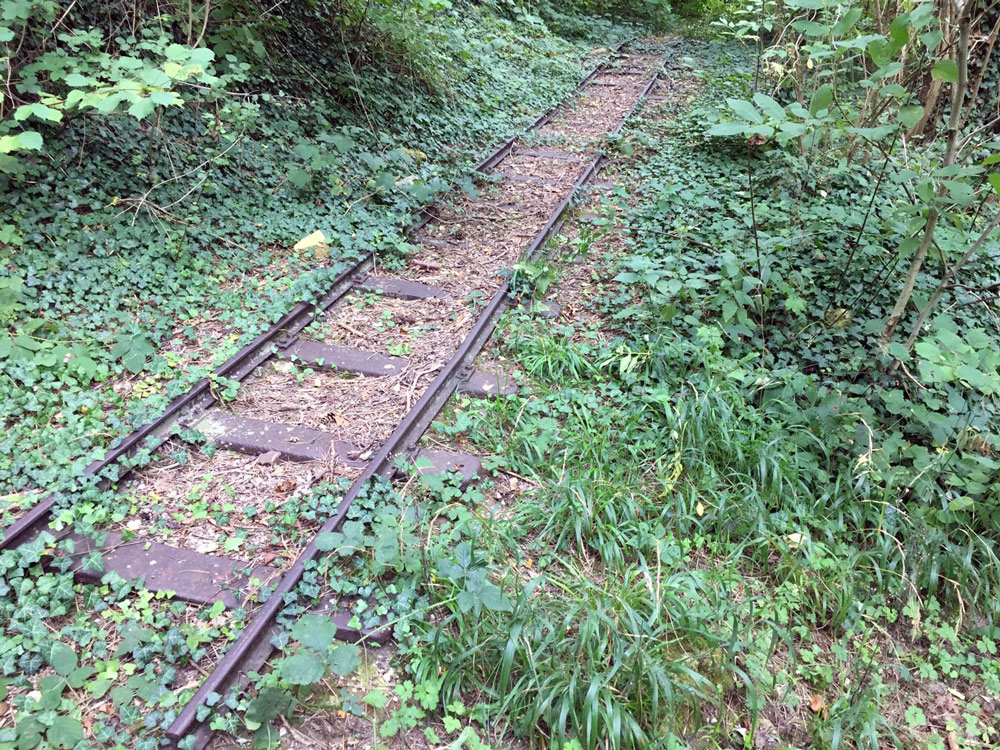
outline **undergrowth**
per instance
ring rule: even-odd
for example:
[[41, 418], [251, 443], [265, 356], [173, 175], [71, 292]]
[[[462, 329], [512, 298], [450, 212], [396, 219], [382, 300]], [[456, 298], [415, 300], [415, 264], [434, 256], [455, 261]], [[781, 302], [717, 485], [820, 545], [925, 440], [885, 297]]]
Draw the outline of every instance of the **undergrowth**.
[[[674, 79], [683, 82], [669, 107], [674, 117], [637, 120], [616, 145], [622, 161], [612, 174], [619, 185], [567, 246], [595, 264], [589, 287], [564, 302], [600, 313], [598, 323], [541, 324], [521, 314], [509, 315], [497, 341], [501, 361], [523, 372], [525, 388], [517, 398], [463, 404], [438, 427], [441, 433], [476, 445], [497, 472], [529, 482], [511, 506], [494, 506], [480, 534], [480, 557], [513, 606], [469, 617], [429, 590], [439, 603], [425, 641], [409, 652], [415, 676], [443, 675], [444, 702], [461, 698], [479, 705], [482, 725], [496, 736], [510, 731], [541, 747], [979, 747], [997, 744], [998, 674], [996, 616], [1000, 563], [996, 556], [993, 399], [963, 384], [931, 376], [918, 385], [886, 375], [871, 334], [882, 329], [889, 291], [870, 282], [880, 247], [893, 243], [900, 225], [882, 222], [843, 280], [843, 246], [863, 224], [866, 207], [855, 195], [877, 181], [870, 165], [842, 163], [820, 178], [779, 148], [754, 155], [754, 224], [746, 181], [746, 149], [710, 141], [705, 134], [719, 103], [744, 91], [753, 69], [738, 45], [690, 44], [674, 60]], [[984, 344], [995, 323], [984, 308], [963, 306], [937, 325]], [[766, 266], [765, 317], [756, 292], [760, 258]], [[537, 289], [558, 289], [560, 272], [555, 266]], [[832, 317], [827, 313], [849, 294], [855, 301]], [[700, 91], [688, 106], [684, 92]]]
[[[0, 295], [0, 366], [5, 387], [0, 473], [10, 511], [31, 505], [33, 488], [53, 489], [78, 473], [115, 440], [158, 414], [165, 403], [262, 331], [296, 301], [312, 298], [345, 262], [368, 250], [379, 251], [388, 265], [409, 251], [403, 233], [413, 211], [456, 181], [473, 191], [466, 171], [475, 154], [483, 152], [568, 93], [591, 62], [590, 49], [622, 39], [630, 30], [599, 18], [569, 42], [524, 10], [442, 3], [405, 20], [396, 8], [384, 8], [385, 19], [350, 18], [345, 36], [317, 21], [331, 7], [299, 8], [243, 29], [244, 39], [220, 17], [211, 24], [204, 57], [214, 61], [204, 87], [239, 87], [222, 102], [192, 100], [137, 120], [123, 112], [68, 120], [62, 128], [45, 130], [45, 152], [21, 158], [4, 194]], [[106, 43], [111, 61], [150, 65], [152, 26]], [[324, 232], [326, 246], [295, 253], [290, 246], [316, 230]], [[101, 21], [82, 9], [62, 21], [82, 28]], [[22, 21], [32, 31], [42, 18]], [[349, 46], [354, 33], [366, 44]], [[365, 36], [374, 22], [380, 33]]]

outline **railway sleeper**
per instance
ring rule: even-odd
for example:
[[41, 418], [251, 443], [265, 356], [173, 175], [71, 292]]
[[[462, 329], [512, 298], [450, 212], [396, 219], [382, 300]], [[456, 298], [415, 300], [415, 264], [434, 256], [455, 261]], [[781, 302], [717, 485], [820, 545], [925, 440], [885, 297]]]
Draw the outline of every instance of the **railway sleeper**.
[[[97, 585], [107, 573], [113, 572], [128, 580], [142, 580], [144, 587], [152, 592], [169, 592], [174, 599], [210, 607], [220, 600], [227, 609], [244, 607], [255, 598], [257, 592], [274, 585], [280, 579], [281, 571], [273, 566], [257, 565], [221, 556], [201, 553], [165, 544], [138, 539], [125, 543], [119, 534], [107, 533], [99, 546], [90, 538], [75, 534], [68, 535], [75, 542], [71, 568], [77, 581]], [[337, 626], [337, 639], [354, 643], [363, 639], [385, 644], [391, 634], [384, 622], [375, 627], [359, 627], [352, 624], [358, 599], [354, 597], [346, 598], [326, 597], [310, 608], [310, 612], [328, 616]], [[101, 552], [103, 564], [101, 571], [83, 565], [84, 558], [96, 550]]]
[[347, 466], [362, 468], [367, 463], [360, 459], [360, 450], [345, 441], [335, 440], [330, 433], [305, 427], [273, 422], [225, 413], [218, 410], [213, 410], [190, 426], [205, 435], [209, 441], [219, 447], [253, 455], [275, 453], [282, 459], [294, 461], [327, 460], [332, 456]]
[[514, 155], [518, 157], [527, 157], [545, 159], [552, 159], [570, 161], [574, 161], [582, 159], [580, 155], [546, 149], [518, 149]]
[[369, 276], [358, 284], [359, 288], [366, 291], [378, 293], [390, 297], [415, 300], [419, 299], [440, 298], [449, 296], [447, 291], [440, 287], [393, 277], [375, 276]]
[[635, 76], [644, 76], [651, 72], [649, 69], [639, 68], [631, 67], [633, 68], [610, 68], [607, 70], [603, 71], [603, 75]]
[[462, 394], [478, 398], [498, 398], [518, 394], [519, 387], [516, 381], [508, 375], [503, 374], [489, 373], [479, 370], [473, 370], [467, 379], [459, 383], [457, 391]]
[[[276, 457], [294, 461], [334, 459], [347, 466], [361, 468], [367, 465], [367, 461], [361, 458], [362, 451], [348, 442], [334, 440], [331, 434], [317, 430], [212, 411], [191, 427], [204, 433], [215, 446], [253, 455], [276, 454]], [[413, 456], [420, 474], [457, 472], [463, 489], [479, 479], [482, 468], [480, 460], [471, 454], [431, 449], [419, 449]]]
[[543, 186], [563, 186], [566, 181], [557, 179], [545, 178], [533, 175], [503, 172], [498, 172], [504, 180], [517, 184], [527, 183], [530, 184], [535, 184]]
[[297, 339], [277, 353], [278, 357], [307, 365], [313, 368], [358, 374], [373, 377], [392, 375], [400, 373], [408, 363], [406, 359], [344, 346], [330, 345], [317, 341], [305, 339]]

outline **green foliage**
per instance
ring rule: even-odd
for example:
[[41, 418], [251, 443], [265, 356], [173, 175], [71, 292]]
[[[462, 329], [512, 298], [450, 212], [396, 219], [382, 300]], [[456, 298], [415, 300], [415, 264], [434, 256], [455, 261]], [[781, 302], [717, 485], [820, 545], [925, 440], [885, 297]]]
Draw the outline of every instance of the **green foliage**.
[[213, 101], [215, 93], [244, 80], [245, 66], [225, 66], [230, 69], [221, 74], [213, 68], [214, 52], [209, 48], [179, 43], [164, 29], [175, 19], [163, 18], [142, 27], [137, 37], [114, 37], [87, 15], [70, 16], [72, 9], [64, 11], [57, 2], [46, 1], [29, 3], [5, 2], [0, 36], [13, 77], [12, 102], [6, 102], [0, 126], [0, 171], [24, 176], [25, 166], [13, 153], [42, 151], [45, 140], [38, 131], [91, 112], [106, 116], [124, 113], [140, 121], [162, 112], [161, 108], [182, 107], [194, 101]]
[[[410, 251], [403, 234], [413, 212], [456, 180], [472, 189], [466, 171], [476, 155], [560, 99], [576, 84], [594, 46], [608, 48], [631, 30], [604, 18], [569, 42], [523, 10], [428, 1], [417, 5], [310, 3], [264, 10], [250, 4], [142, 4], [124, 8], [45, 2], [4, 2], [0, 38], [7, 57], [8, 97], [0, 114], [4, 220], [0, 227], [0, 377], [5, 383], [0, 461], [4, 523], [8, 523], [47, 491], [55, 491], [57, 526], [88, 536], [143, 512], [167, 539], [178, 514], [160, 499], [105, 492], [89, 481], [69, 492], [86, 465], [277, 319], [296, 301], [312, 299], [358, 254], [376, 249], [388, 268]], [[99, 584], [75, 583], [69, 562], [75, 545], [46, 536], [0, 557], [0, 690], [15, 724], [0, 729], [0, 748], [99, 746], [152, 750], [217, 653], [243, 629], [246, 612], [217, 605], [200, 612], [107, 572]], [[426, 605], [418, 586], [428, 572], [420, 545], [429, 527], [403, 502], [376, 494], [360, 502], [320, 566], [310, 569], [283, 614], [282, 654], [247, 696], [212, 696], [203, 712], [227, 708], [211, 719], [221, 730], [251, 730], [259, 747], [277, 738], [276, 722], [308, 698], [317, 680], [353, 673], [362, 657], [358, 646], [334, 643], [330, 620], [305, 615], [327, 585], [348, 598], [357, 626], [385, 623], [412, 640], [411, 617]], [[297, 542], [336, 510], [342, 487], [324, 487], [265, 505], [275, 532]], [[478, 609], [506, 606], [496, 584], [478, 567], [448, 581]], [[438, 698], [424, 680], [405, 697], [394, 727], [402, 732], [428, 717]], [[226, 525], [237, 504], [214, 504], [199, 495], [186, 498], [191, 515]], [[476, 523], [471, 514], [449, 513], [465, 530], [443, 540], [433, 559], [444, 559]], [[476, 729], [457, 712], [451, 739], [468, 747], [483, 746]], [[428, 492], [454, 500], [463, 496], [451, 479], [437, 478]], [[295, 241], [320, 228], [326, 247], [293, 252]], [[236, 397], [236, 382], [212, 377], [211, 388], [222, 402]], [[100, 553], [73, 558], [89, 570], [104, 571]], [[244, 536], [218, 540], [228, 553], [249, 548]], [[154, 460], [152, 443], [134, 459], [137, 467]], [[179, 449], [164, 459], [182, 464], [193, 455]]]
[[[497, 468], [532, 483], [515, 505], [484, 524], [468, 560], [487, 568], [512, 610], [462, 607], [456, 591], [438, 574], [430, 591], [438, 613], [427, 626], [432, 649], [414, 650], [410, 668], [419, 677], [444, 676], [442, 695], [482, 701], [494, 727], [562, 746], [646, 746], [651, 732], [679, 746], [929, 746], [950, 731], [960, 746], [984, 742], [997, 689], [993, 651], [1000, 568], [997, 550], [995, 321], [987, 307], [967, 305], [960, 289], [947, 314], [935, 316], [910, 353], [900, 341], [884, 353], [877, 341], [898, 290], [886, 286], [894, 249], [920, 229], [906, 207], [908, 176], [890, 180], [885, 157], [856, 161], [836, 157], [853, 143], [881, 135], [842, 130], [849, 89], [816, 82], [801, 105], [780, 93], [752, 95], [752, 60], [733, 44], [687, 45], [684, 68], [697, 68], [704, 88], [691, 109], [671, 120], [647, 121], [618, 165], [617, 187], [598, 215], [622, 217], [630, 241], [595, 259], [590, 312], [602, 315], [600, 325], [539, 323], [519, 314], [509, 315], [498, 346], [530, 379], [530, 395], [463, 406], [439, 431], [476, 443]], [[974, 686], [942, 716], [925, 697], [937, 681]], [[941, 242], [959, 240], [971, 217], [962, 213], [963, 189], [948, 185], [944, 200], [955, 213]], [[976, 267], [987, 282], [998, 274], [994, 260], [979, 257]], [[888, 137], [914, 125], [913, 113], [902, 110]], [[776, 737], [776, 718], [791, 716], [796, 729]], [[935, 279], [920, 279], [917, 295], [930, 295]], [[853, 12], [842, 23], [844, 34], [863, 20]], [[525, 283], [541, 265], [521, 268]]]
[[[39, 151], [12, 153], [0, 235], [0, 373], [8, 387], [2, 413], [11, 427], [0, 441], [0, 480], [12, 490], [63, 485], [119, 437], [156, 415], [165, 403], [253, 338], [297, 300], [311, 299], [348, 259], [375, 248], [389, 265], [409, 249], [402, 235], [412, 211], [463, 174], [472, 156], [559, 99], [578, 79], [586, 50], [627, 33], [625, 28], [602, 22], [597, 42], [566, 42], [541, 23], [525, 26], [487, 7], [453, 8], [434, 3], [412, 15], [394, 6], [346, 9], [336, 4], [303, 5], [260, 18], [250, 6], [157, 6], [138, 10], [118, 34], [120, 18], [77, 3], [64, 16], [55, 3], [14, 4], [7, 17], [11, 73], [26, 118], [4, 115], [11, 134], [32, 128], [45, 135]], [[321, 228], [329, 245], [327, 257], [288, 251], [299, 238]], [[58, 123], [37, 120], [43, 100], [63, 117]], [[323, 70], [321, 86], [304, 74], [308, 69]], [[139, 111], [155, 101], [153, 113]]]

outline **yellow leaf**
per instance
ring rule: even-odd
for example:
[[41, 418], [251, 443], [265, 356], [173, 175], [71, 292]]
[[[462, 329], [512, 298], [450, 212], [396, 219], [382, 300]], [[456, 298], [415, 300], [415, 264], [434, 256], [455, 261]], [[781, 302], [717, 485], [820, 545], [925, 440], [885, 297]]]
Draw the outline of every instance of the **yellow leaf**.
[[826, 705], [825, 700], [823, 696], [819, 694], [813, 694], [809, 703], [810, 710], [814, 713], [818, 714], [826, 709]]
[[805, 536], [801, 533], [796, 532], [786, 536], [786, 541], [791, 550], [797, 550], [805, 540]]
[[699, 501], [696, 506], [696, 512], [699, 517], [703, 517], [705, 510], [703, 503]]
[[312, 248], [322, 244], [326, 244], [326, 239], [324, 233], [318, 230], [297, 241], [293, 248], [296, 251], [300, 251]]

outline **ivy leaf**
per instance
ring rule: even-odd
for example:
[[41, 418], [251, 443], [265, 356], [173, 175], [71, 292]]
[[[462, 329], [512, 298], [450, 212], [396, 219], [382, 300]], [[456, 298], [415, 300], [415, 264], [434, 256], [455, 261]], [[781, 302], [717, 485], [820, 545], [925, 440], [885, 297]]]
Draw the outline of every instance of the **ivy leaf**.
[[246, 714], [247, 719], [263, 724], [277, 717], [289, 709], [292, 703], [292, 698], [288, 693], [278, 688], [271, 687], [262, 689], [259, 695], [248, 704]]
[[329, 552], [335, 550], [341, 551], [345, 546], [345, 538], [343, 534], [339, 532], [322, 532], [315, 537], [314, 543], [317, 550], [321, 552]]
[[49, 662], [57, 674], [64, 676], [68, 675], [76, 669], [78, 665], [78, 658], [76, 653], [67, 645], [61, 642], [55, 642], [52, 647], [49, 657]]
[[958, 67], [956, 61], [949, 59], [943, 59], [936, 62], [931, 71], [932, 77], [939, 80], [950, 83], [956, 83], [958, 80]]
[[336, 636], [337, 628], [331, 619], [320, 615], [308, 614], [302, 617], [296, 622], [291, 631], [291, 637], [306, 647], [325, 653]]
[[359, 667], [361, 662], [359, 649], [356, 645], [346, 643], [337, 646], [330, 655], [329, 662], [330, 669], [336, 674], [341, 676], [345, 676], [353, 672]]
[[154, 349], [145, 337], [141, 334], [124, 334], [119, 336], [111, 350], [112, 356], [120, 359], [125, 367], [134, 374], [141, 372], [145, 367], [146, 359], [154, 353]]
[[83, 740], [83, 725], [77, 720], [68, 716], [57, 716], [52, 721], [47, 733], [47, 738], [49, 742], [59, 748], [68, 749], [73, 747], [79, 742]]
[[301, 652], [282, 660], [279, 669], [279, 674], [281, 678], [295, 685], [310, 685], [316, 683], [323, 677], [324, 669], [323, 662], [310, 652]]
[[43, 726], [36, 717], [32, 715], [28, 715], [18, 721], [16, 728], [19, 748], [32, 748], [38, 745], [42, 740]]

